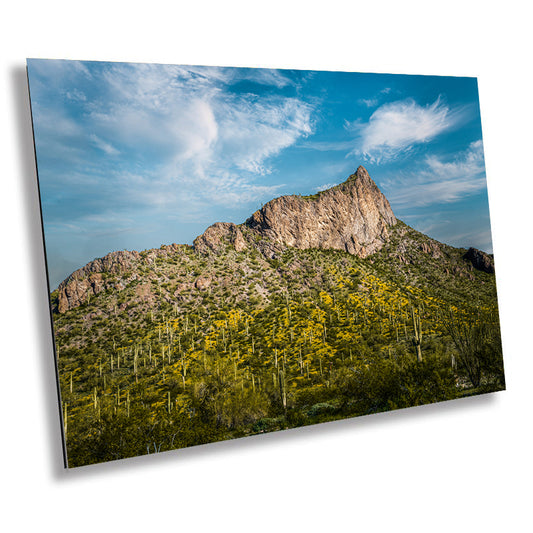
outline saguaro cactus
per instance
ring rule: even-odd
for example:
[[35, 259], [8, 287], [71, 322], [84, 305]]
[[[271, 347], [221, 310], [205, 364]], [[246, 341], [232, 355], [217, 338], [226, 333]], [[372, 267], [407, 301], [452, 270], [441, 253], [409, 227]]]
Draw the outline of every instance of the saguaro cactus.
[[67, 436], [68, 418], [68, 413], [67, 404], [65, 401], [64, 406], [63, 420], [64, 426], [64, 431], [65, 439]]
[[287, 404], [286, 391], [285, 374], [283, 370], [278, 371], [279, 387], [281, 400], [284, 410], [286, 410]]
[[412, 342], [414, 347], [418, 362], [422, 361], [421, 345], [422, 335], [421, 323], [419, 314], [415, 315], [414, 309], [412, 306], [411, 310], [413, 325], [413, 333]]

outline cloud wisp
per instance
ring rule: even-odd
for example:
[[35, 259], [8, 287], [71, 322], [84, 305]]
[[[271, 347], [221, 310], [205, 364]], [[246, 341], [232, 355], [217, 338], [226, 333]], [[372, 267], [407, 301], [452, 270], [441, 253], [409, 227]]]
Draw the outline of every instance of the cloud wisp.
[[409, 151], [416, 145], [430, 141], [442, 133], [456, 126], [460, 122], [465, 110], [452, 110], [438, 98], [431, 104], [422, 106], [412, 99], [392, 102], [384, 104], [374, 111], [367, 123], [348, 123], [347, 128], [357, 132], [357, 145], [351, 153], [365, 157], [370, 162], [379, 163], [393, 159], [400, 155]]
[[314, 188], [314, 192], [316, 193], [324, 191], [329, 189], [337, 185], [337, 183], [336, 183], [330, 182], [332, 183], [326, 183]]
[[436, 156], [427, 156], [418, 167], [411, 172], [405, 172], [401, 173], [393, 179], [384, 180], [382, 184], [389, 200], [394, 208], [410, 208], [455, 202], [467, 196], [478, 193], [486, 188], [486, 182], [482, 140], [478, 140], [470, 144], [467, 150], [446, 161]]
[[[243, 79], [278, 89], [290, 84], [291, 80], [282, 73], [272, 70], [206, 68], [162, 65], [55, 62], [49, 65], [38, 61], [31, 64], [38, 81], [34, 83], [36, 99], [43, 95], [36, 118], [37, 129], [47, 144], [46, 151], [50, 159], [70, 153], [68, 174], [80, 176], [86, 175], [87, 189], [92, 182], [101, 181], [103, 187], [125, 198], [138, 209], [166, 206], [186, 214], [190, 206], [252, 201], [272, 193], [277, 188], [263, 184], [261, 177], [273, 172], [272, 159], [284, 150], [312, 133], [312, 106], [298, 98], [278, 95], [275, 91], [258, 98], [256, 94], [231, 90], [231, 85]], [[60, 169], [50, 166], [54, 180], [68, 180], [67, 172], [61, 176]], [[47, 92], [46, 85], [51, 72], [54, 76], [52, 91]], [[94, 173], [91, 164], [97, 157], [101, 167]], [[97, 184], [85, 193], [99, 195]], [[110, 200], [107, 209], [114, 210], [114, 201]], [[105, 210], [105, 202], [99, 200], [98, 205]]]

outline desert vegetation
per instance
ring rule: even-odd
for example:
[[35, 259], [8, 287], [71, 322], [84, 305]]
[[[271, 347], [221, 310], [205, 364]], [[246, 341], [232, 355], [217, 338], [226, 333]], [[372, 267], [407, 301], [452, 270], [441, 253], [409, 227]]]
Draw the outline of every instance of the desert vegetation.
[[[387, 247], [364, 260], [341, 251], [288, 249], [274, 258], [266, 258], [251, 247], [238, 253], [230, 246], [216, 254], [201, 255], [186, 246], [148, 262], [148, 254], [142, 253], [136, 276], [127, 271], [117, 276], [125, 281], [122, 291], [107, 289], [66, 313], [54, 315], [64, 430], [70, 467], [158, 452], [210, 442], [453, 399], [505, 388], [494, 275], [472, 269], [462, 258], [464, 251], [440, 245], [438, 259], [427, 254], [429, 239], [399, 222]], [[397, 253], [400, 240], [402, 253]]]

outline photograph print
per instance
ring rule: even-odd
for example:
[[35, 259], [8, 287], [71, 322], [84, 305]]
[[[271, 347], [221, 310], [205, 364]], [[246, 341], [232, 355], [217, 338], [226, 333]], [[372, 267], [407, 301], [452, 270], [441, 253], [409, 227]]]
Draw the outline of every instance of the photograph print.
[[505, 390], [505, 386], [477, 82], [476, 78], [31, 59], [27, 65], [48, 277], [66, 467], [70, 468]]

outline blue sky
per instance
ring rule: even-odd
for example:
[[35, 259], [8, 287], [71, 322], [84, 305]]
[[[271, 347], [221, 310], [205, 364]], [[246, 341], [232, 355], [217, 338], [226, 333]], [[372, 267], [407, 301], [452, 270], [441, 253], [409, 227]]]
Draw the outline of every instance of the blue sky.
[[388, 198], [397, 217], [417, 229], [448, 244], [492, 251], [477, 85], [474, 78], [160, 65], [28, 59], [28, 69], [50, 281], [52, 290], [75, 269], [113, 250], [153, 248], [174, 242], [189, 243], [215, 221], [241, 222], [270, 198], [286, 194], [309, 194], [342, 182], [362, 163]]

